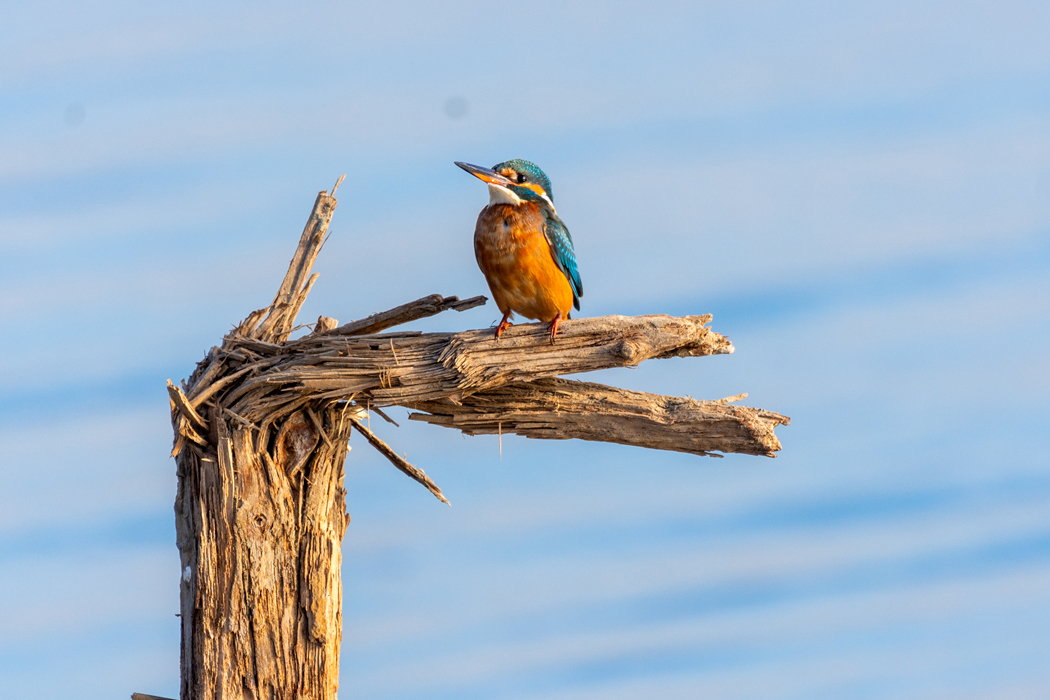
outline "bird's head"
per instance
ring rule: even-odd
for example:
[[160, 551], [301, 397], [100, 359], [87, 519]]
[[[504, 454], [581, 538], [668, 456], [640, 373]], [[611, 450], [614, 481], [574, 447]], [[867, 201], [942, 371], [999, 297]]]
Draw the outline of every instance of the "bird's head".
[[542, 202], [554, 210], [550, 180], [542, 170], [532, 162], [521, 159], [513, 159], [497, 164], [492, 169], [456, 161], [456, 165], [487, 183], [490, 191], [490, 203], [498, 203], [519, 204], [530, 201]]

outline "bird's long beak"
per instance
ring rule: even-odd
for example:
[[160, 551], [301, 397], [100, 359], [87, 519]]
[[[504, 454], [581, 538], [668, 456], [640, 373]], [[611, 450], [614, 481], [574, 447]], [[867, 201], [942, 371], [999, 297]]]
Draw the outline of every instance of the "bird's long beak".
[[455, 162], [455, 164], [467, 172], [488, 183], [504, 187], [509, 187], [515, 184], [513, 181], [496, 172], [492, 169], [460, 162]]

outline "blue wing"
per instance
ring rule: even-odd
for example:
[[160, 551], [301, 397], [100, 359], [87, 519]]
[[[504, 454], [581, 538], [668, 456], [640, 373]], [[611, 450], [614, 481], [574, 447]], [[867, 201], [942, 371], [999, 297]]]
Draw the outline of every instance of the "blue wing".
[[573, 304], [576, 310], [580, 309], [579, 298], [583, 296], [583, 289], [571, 235], [568, 230], [558, 216], [549, 210], [545, 210], [546, 217], [545, 234], [550, 245], [555, 262], [561, 271], [566, 275], [573, 292]]

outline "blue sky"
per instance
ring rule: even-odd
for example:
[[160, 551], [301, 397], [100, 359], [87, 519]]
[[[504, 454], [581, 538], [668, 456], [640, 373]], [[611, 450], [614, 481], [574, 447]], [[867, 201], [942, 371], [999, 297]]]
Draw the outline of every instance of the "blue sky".
[[[7, 697], [113, 698], [137, 691], [176, 696], [178, 684], [178, 563], [173, 522], [174, 477], [164, 380], [183, 378], [232, 325], [272, 298], [316, 193], [348, 174], [304, 320], [324, 314], [346, 321], [427, 294], [488, 294], [472, 256], [472, 228], [485, 189], [451, 164], [529, 157], [550, 175], [560, 212], [573, 233], [586, 287], [582, 314], [715, 313], [714, 328], [735, 341], [734, 356], [664, 361], [594, 377], [622, 387], [710, 399], [749, 391], [747, 403], [793, 416], [777, 460], [732, 456], [716, 460], [607, 445], [515, 439], [473, 438], [406, 421], [373, 427], [438, 481], [454, 505], [448, 510], [355, 439], [346, 469], [351, 521], [344, 544], [343, 698], [416, 698], [1043, 698], [1050, 694], [1050, 463], [1044, 451], [1050, 358], [1050, 11], [1044, 2], [842, 2], [302, 4], [7, 2], [0, 16], [0, 315], [8, 329], [0, 348], [0, 676]], [[421, 329], [485, 328], [499, 316], [492, 305], [419, 323]]]

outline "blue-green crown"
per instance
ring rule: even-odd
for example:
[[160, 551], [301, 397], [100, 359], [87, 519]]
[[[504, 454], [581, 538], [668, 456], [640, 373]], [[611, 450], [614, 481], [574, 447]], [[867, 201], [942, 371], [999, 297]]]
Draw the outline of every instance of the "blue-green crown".
[[[516, 175], [525, 177], [521, 184], [533, 183], [541, 187], [553, 204], [553, 195], [550, 181], [546, 174], [535, 164], [523, 159], [511, 159], [498, 164], [493, 167], [494, 172], [505, 174], [504, 170], [512, 170]], [[538, 200], [542, 198], [528, 187], [513, 187], [514, 191], [523, 199], [530, 200]], [[520, 181], [520, 177], [511, 176], [512, 180]]]

